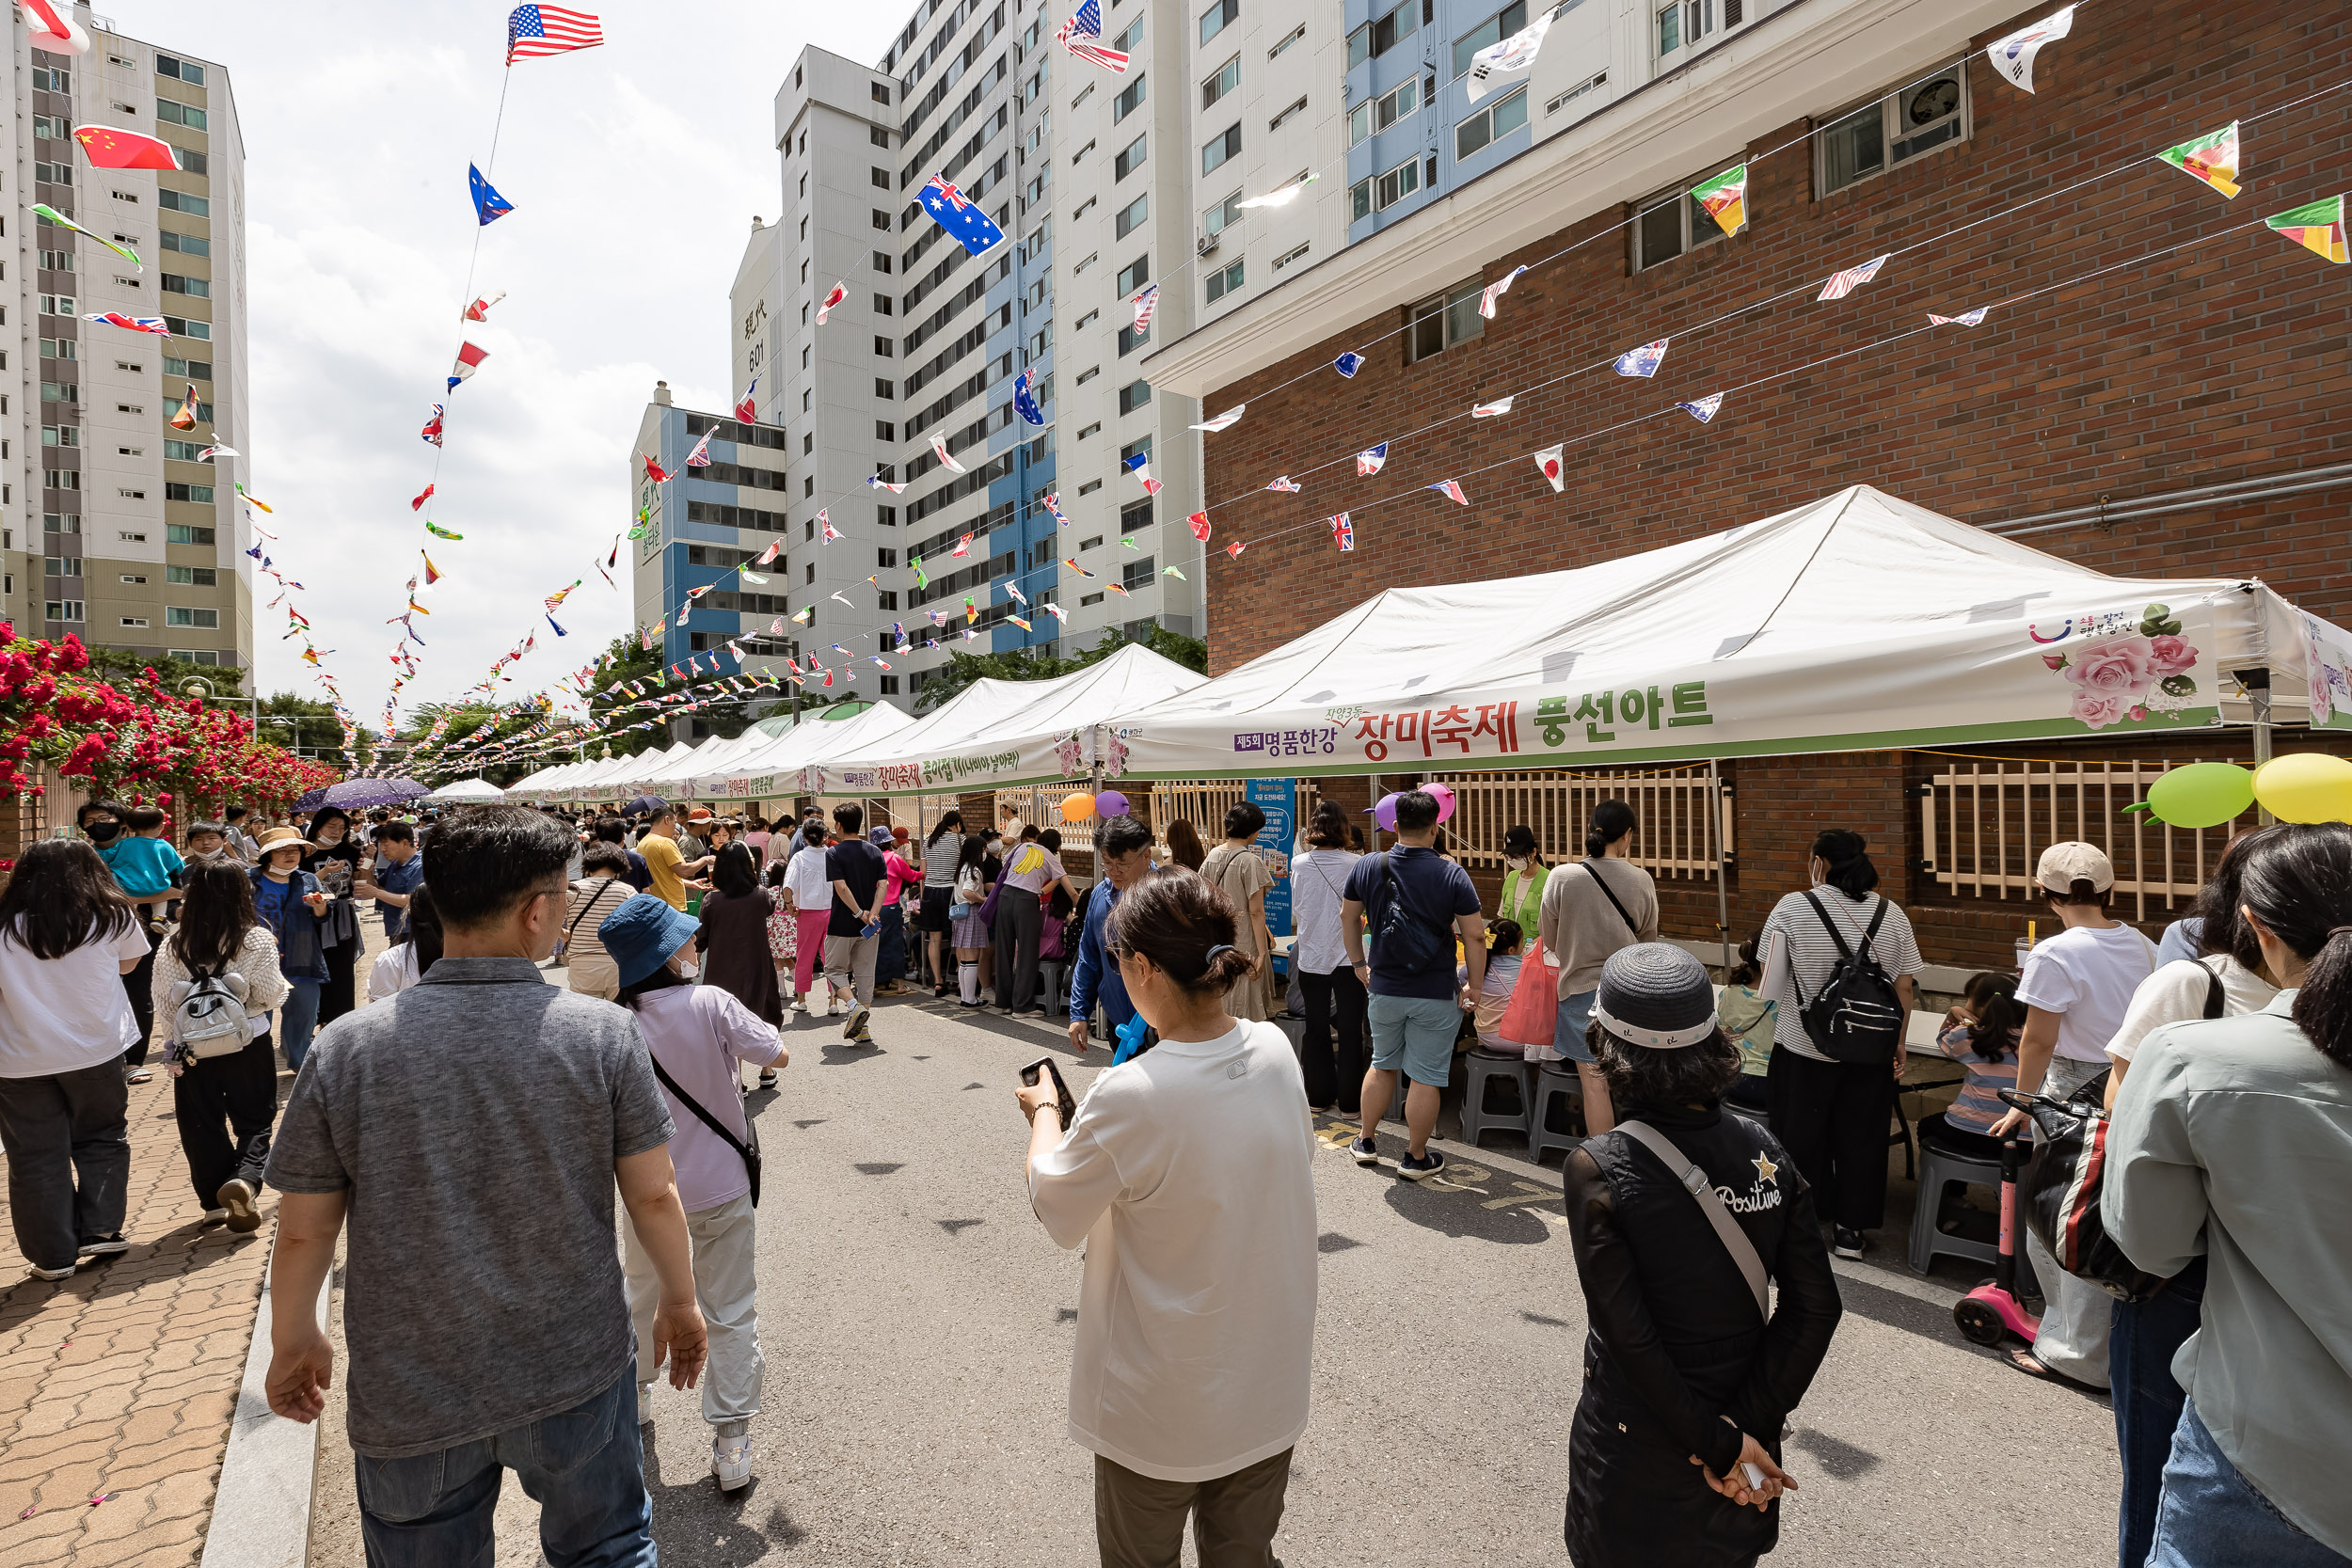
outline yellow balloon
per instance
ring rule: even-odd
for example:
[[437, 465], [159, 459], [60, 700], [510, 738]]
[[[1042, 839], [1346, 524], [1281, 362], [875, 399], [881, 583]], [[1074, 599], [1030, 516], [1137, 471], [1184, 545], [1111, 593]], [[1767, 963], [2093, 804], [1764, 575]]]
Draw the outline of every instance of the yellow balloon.
[[2303, 752], [2275, 758], [2254, 772], [2254, 796], [2261, 804], [2280, 819], [2292, 823], [2352, 822], [2352, 761], [2325, 753]]
[[1086, 820], [1093, 815], [1095, 808], [1095, 799], [1091, 794], [1080, 792], [1064, 797], [1059, 804], [1060, 815], [1065, 822], [1074, 823]]

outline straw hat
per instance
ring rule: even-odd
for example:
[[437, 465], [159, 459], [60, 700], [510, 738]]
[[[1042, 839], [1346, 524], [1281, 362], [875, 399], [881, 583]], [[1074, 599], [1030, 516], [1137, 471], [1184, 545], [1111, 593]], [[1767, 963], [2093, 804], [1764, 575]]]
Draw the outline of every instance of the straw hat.
[[277, 827], [264, 830], [257, 838], [257, 851], [259, 858], [264, 861], [275, 849], [291, 847], [299, 848], [308, 853], [316, 851], [319, 847], [305, 838], [301, 832], [292, 827]]

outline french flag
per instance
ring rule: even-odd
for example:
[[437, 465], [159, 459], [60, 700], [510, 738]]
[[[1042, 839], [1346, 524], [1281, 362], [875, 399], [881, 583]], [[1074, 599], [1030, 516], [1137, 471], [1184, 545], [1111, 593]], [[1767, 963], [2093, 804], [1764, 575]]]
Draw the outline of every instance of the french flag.
[[453, 390], [464, 381], [471, 377], [486, 356], [486, 351], [469, 341], [462, 343], [447, 383], [448, 388]]

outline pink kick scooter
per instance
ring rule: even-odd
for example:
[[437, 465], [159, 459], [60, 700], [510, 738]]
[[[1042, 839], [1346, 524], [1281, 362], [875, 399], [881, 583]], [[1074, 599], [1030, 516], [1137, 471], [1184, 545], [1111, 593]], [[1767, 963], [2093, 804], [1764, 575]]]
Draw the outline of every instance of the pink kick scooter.
[[2016, 1290], [2020, 1217], [2018, 1212], [2017, 1181], [2026, 1150], [2013, 1136], [2004, 1141], [2002, 1151], [1998, 1253], [1994, 1278], [1977, 1287], [1956, 1303], [1952, 1311], [1959, 1330], [1969, 1341], [1987, 1346], [1997, 1345], [2010, 1333], [2029, 1343], [2038, 1336], [2039, 1320], [2026, 1311]]

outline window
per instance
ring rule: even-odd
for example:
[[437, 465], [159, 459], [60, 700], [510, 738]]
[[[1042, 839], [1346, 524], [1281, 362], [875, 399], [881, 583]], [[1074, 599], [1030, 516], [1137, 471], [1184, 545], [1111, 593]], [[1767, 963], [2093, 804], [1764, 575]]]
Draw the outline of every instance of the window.
[[166, 582], [171, 584], [212, 587], [217, 585], [217, 573], [215, 568], [172, 564], [166, 567]]
[[43, 564], [45, 576], [62, 578], [81, 578], [84, 574], [84, 558], [72, 557], [45, 557]]
[[1308, 99], [1303, 96], [1269, 119], [1269, 131], [1277, 130], [1291, 119], [1304, 112], [1308, 105]]
[[[159, 209], [177, 212], [195, 216], [209, 216], [209, 198], [167, 189], [158, 189], [156, 203]], [[135, 196], [128, 196], [123, 198], [135, 202]]]
[[[886, 86], [880, 83], [869, 83], [869, 96], [873, 102], [887, 104], [890, 101], [890, 95]], [[798, 74], [796, 71], [796, 87], [798, 84]]]
[[1080, 372], [1076, 378], [1076, 384], [1082, 387], [1100, 373], [1100, 367], [1096, 366]]
[[1351, 191], [1351, 222], [1375, 211], [1383, 211], [1421, 189], [1421, 168], [1418, 158], [1407, 161], [1375, 178], [1359, 182]]
[[1404, 0], [1397, 7], [1357, 30], [1349, 39], [1348, 66], [1352, 68], [1365, 60], [1382, 56], [1399, 42], [1414, 34], [1423, 19], [1422, 12], [1431, 0]]
[[1560, 109], [1606, 85], [1608, 73], [1604, 71], [1593, 75], [1549, 101], [1546, 105], [1547, 116], [1557, 113]]
[[[1695, 47], [1718, 31], [1717, 0], [1676, 0], [1656, 11], [1658, 52], [1661, 60], [1681, 47]], [[1744, 0], [1722, 0], [1722, 24], [1726, 27], [1737, 26], [1743, 21]]]
[[70, 272], [73, 270], [73, 253], [70, 251], [40, 250], [37, 254], [39, 267], [49, 270]]
[[[1082, 428], [1079, 432], [1078, 438], [1082, 440], [1089, 438], [1100, 433], [1101, 427], [1100, 421], [1095, 421]], [[1082, 489], [1081, 494], [1087, 493]]]
[[40, 294], [39, 298], [39, 308], [43, 314], [72, 315], [77, 313], [77, 303], [74, 296], [58, 294]]
[[52, 339], [44, 338], [38, 341], [39, 354], [44, 357], [52, 357], [66, 360], [78, 359], [78, 341], [71, 339]]
[[1129, 174], [1141, 166], [1145, 161], [1147, 135], [1138, 135], [1132, 144], [1117, 155], [1115, 162], [1115, 181], [1123, 181]]
[[869, 167], [869, 182], [873, 186], [885, 190], [891, 189], [893, 184], [892, 178], [887, 170], [878, 167]]
[[120, 581], [127, 585], [146, 585], [150, 579], [144, 574], [120, 574]]
[[873, 351], [876, 356], [882, 357], [892, 357], [894, 351], [893, 341], [887, 336], [876, 335], [873, 340]]
[[183, 172], [203, 175], [208, 172], [206, 154], [199, 150], [182, 148], [175, 149]]
[[1238, 18], [1240, 7], [1239, 0], [1216, 0], [1200, 14], [1199, 40], [1204, 45]]
[[1146, 101], [1146, 79], [1140, 72], [1133, 82], [1115, 97], [1113, 107], [1113, 124], [1117, 123]]
[[1525, 127], [1527, 123], [1527, 90], [1523, 86], [1504, 97], [1491, 102], [1455, 126], [1456, 159], [1466, 159], [1512, 132]]
[[1130, 204], [1120, 212], [1115, 222], [1115, 238], [1123, 239], [1132, 231], [1142, 225], [1148, 218], [1148, 194], [1138, 197]]
[[1201, 108], [1205, 110], [1213, 106], [1223, 98], [1236, 90], [1240, 80], [1239, 59], [1238, 55], [1225, 63], [1215, 75], [1201, 84]]
[[870, 256], [874, 271], [879, 275], [889, 276], [892, 272], [893, 260], [887, 252], [874, 251]]
[[201, 66], [159, 53], [155, 57], [155, 74], [186, 82], [190, 85], [201, 87], [205, 82], [205, 73]]
[[887, 378], [876, 377], [874, 381], [874, 391], [877, 398], [887, 401], [893, 399], [895, 395], [894, 382]]
[[875, 435], [877, 441], [896, 441], [895, 421], [876, 420], [875, 425]]
[[120, 626], [125, 628], [147, 628], [151, 623], [146, 618], [131, 617], [126, 616], [119, 618]]
[[1453, 76], [1458, 78], [1467, 73], [1477, 52], [1521, 31], [1527, 24], [1527, 8], [1524, 0], [1514, 0], [1511, 4], [1454, 41], [1453, 48]]
[[33, 133], [35, 136], [52, 139], [65, 139], [71, 135], [72, 124], [69, 117], [56, 117], [35, 115], [33, 119]]
[[219, 623], [217, 610], [170, 606], [167, 610], [167, 626], [216, 629]]
[[31, 72], [32, 86], [37, 88], [60, 92], [71, 92], [71, 73], [66, 68], [35, 66]]
[[1415, 111], [1422, 103], [1420, 77], [1407, 80], [1376, 100], [1367, 100], [1358, 104], [1350, 116], [1350, 146], [1357, 145]]
[[1221, 234], [1224, 228], [1240, 220], [1242, 191], [1235, 190], [1217, 205], [1208, 209], [1202, 214], [1202, 229], [1204, 237], [1213, 240]]
[[1412, 307], [1406, 346], [1408, 362], [1422, 360], [1482, 335], [1485, 322], [1478, 309], [1484, 284], [1475, 278], [1446, 293]]
[[1145, 556], [1137, 560], [1123, 562], [1122, 586], [1131, 592], [1152, 585], [1156, 576], [1156, 563], [1154, 556]]
[[43, 381], [40, 385], [41, 402], [76, 403], [79, 399], [79, 384]]
[[79, 623], [85, 620], [85, 607], [83, 601], [47, 601], [45, 605], [45, 619], [52, 621]]
[[889, 214], [881, 210], [869, 210], [871, 227], [878, 230], [888, 231], [892, 226]]
[[1239, 292], [1244, 282], [1244, 261], [1237, 260], [1226, 267], [1208, 274], [1206, 287], [1207, 302], [1215, 303], [1230, 293]]
[[1118, 291], [1122, 298], [1130, 296], [1144, 286], [1150, 279], [1149, 257], [1147, 252], [1119, 273], [1117, 283]]
[[76, 447], [80, 445], [80, 428], [73, 425], [42, 425], [41, 430], [41, 444], [45, 447]]
[[78, 534], [81, 531], [81, 518], [79, 514], [43, 514], [43, 528], [48, 531]]
[[156, 119], [161, 123], [180, 124], [195, 130], [204, 130], [209, 127], [205, 109], [160, 98], [156, 102]]
[[1120, 452], [1120, 462], [1122, 467], [1139, 456], [1149, 460], [1152, 448], [1152, 437], [1147, 435], [1124, 445]]
[[1202, 146], [1201, 152], [1201, 168], [1203, 174], [1211, 172], [1240, 152], [1242, 141], [1240, 125], [1236, 123], [1221, 135]]
[[1145, 19], [1139, 18], [1114, 40], [1111, 47], [1120, 52], [1132, 55], [1139, 47], [1146, 36], [1147, 31]]
[[1687, 186], [1655, 196], [1641, 204], [1632, 229], [1633, 266], [1638, 271], [1664, 262], [1700, 245], [1724, 237], [1719, 225], [1690, 194]]
[[[1103, 482], [1099, 480], [1086, 482], [1081, 484], [1077, 492], [1079, 497], [1083, 498], [1102, 488]], [[1099, 430], [1099, 424], [1094, 428]]]
[[191, 484], [176, 483], [166, 483], [166, 500], [210, 504], [215, 503], [215, 486], [208, 484]]
[[1100, 314], [1100, 310], [1090, 310], [1080, 316], [1075, 325], [1076, 329], [1082, 331], [1098, 320]]
[[167, 314], [164, 318], [167, 330], [176, 337], [204, 341], [210, 341], [212, 328], [209, 322], [185, 319]]
[[[1122, 357], [1137, 347], [1150, 341], [1149, 327], [1139, 330], [1131, 324], [1120, 328], [1118, 335], [1118, 355]], [[1122, 396], [1122, 412], [1126, 412], [1125, 401]]]
[[216, 543], [215, 528], [175, 524], [167, 524], [167, 544], [212, 546]]
[[168, 439], [164, 442], [166, 459], [193, 462], [199, 460], [198, 454], [204, 449], [200, 443]]
[[1290, 265], [1303, 259], [1311, 252], [1311, 243], [1302, 243], [1291, 250], [1274, 259], [1270, 270], [1276, 274], [1284, 270]]
[[56, 184], [72, 184], [72, 167], [71, 164], [36, 161], [34, 165], [34, 177], [37, 182]]
[[1821, 197], [1876, 175], [1940, 145], [1967, 138], [1970, 133], [1966, 76], [1963, 63], [1923, 83], [1915, 83], [1838, 118], [1816, 135], [1816, 193]]
[[166, 273], [162, 275], [162, 292], [179, 293], [193, 297], [209, 297], [209, 282], [204, 279]]
[[891, 145], [889, 133], [881, 127], [869, 126], [869, 141], [871, 145], [887, 150]]

